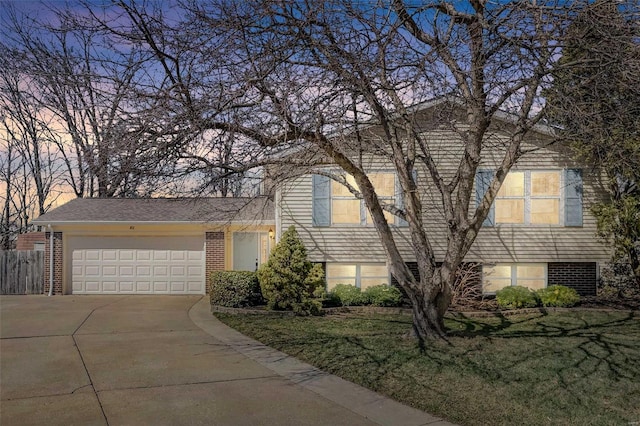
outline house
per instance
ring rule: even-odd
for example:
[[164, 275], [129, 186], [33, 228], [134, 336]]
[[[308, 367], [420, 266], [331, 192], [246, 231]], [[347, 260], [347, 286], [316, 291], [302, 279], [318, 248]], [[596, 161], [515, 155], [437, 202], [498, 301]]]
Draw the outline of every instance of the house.
[[[41, 216], [32, 222], [46, 229], [45, 258], [45, 292], [49, 291], [50, 272], [53, 276], [55, 294], [101, 294], [105, 293], [136, 294], [204, 294], [206, 290], [205, 277], [215, 270], [255, 270], [259, 264], [266, 260], [272, 244], [275, 223], [273, 202], [263, 197], [253, 198], [138, 199], [75, 199]], [[53, 258], [51, 259], [51, 242], [53, 242]]]
[[29, 232], [24, 234], [18, 234], [16, 242], [16, 250], [21, 251], [43, 251], [45, 246], [45, 234], [42, 232]]
[[[273, 202], [266, 198], [136, 199], [76, 199], [38, 218], [34, 223], [47, 228], [46, 267], [49, 272], [49, 246], [53, 232], [53, 273], [56, 293], [205, 293], [205, 276], [215, 270], [255, 270], [267, 257], [271, 246], [290, 225], [296, 226], [312, 260], [324, 264], [328, 289], [341, 282], [362, 287], [393, 282], [380, 241], [362, 201], [357, 199], [342, 185], [328, 178], [326, 172], [342, 173], [326, 163], [316, 169], [298, 169], [277, 185]], [[575, 288], [583, 295], [595, 294], [600, 264], [610, 259], [610, 249], [595, 237], [596, 223], [589, 206], [607, 196], [598, 172], [577, 163], [566, 147], [554, 144], [552, 131], [539, 125], [522, 146], [528, 153], [519, 160], [506, 178], [489, 215], [464, 262], [481, 264], [483, 292], [490, 294], [507, 285], [523, 285], [535, 289], [558, 283]], [[428, 140], [440, 169], [451, 175], [460, 156], [462, 145], [454, 127], [440, 123], [436, 102], [416, 111], [416, 123], [425, 123], [420, 130]], [[424, 221], [437, 256], [443, 257], [446, 246], [446, 226], [436, 189], [430, 184], [426, 169], [417, 168], [416, 178], [424, 211]], [[499, 150], [510, 120], [505, 116], [491, 132], [475, 182], [476, 195], [481, 198], [503, 153]], [[372, 153], [362, 157], [379, 197], [394, 205], [400, 198], [394, 171], [385, 160]], [[388, 214], [387, 218], [404, 259], [415, 272], [416, 264], [408, 228], [400, 218]], [[377, 128], [372, 126], [362, 132], [363, 138], [376, 137]]]
[[[574, 288], [582, 295], [595, 295], [600, 265], [610, 259], [610, 249], [595, 237], [596, 221], [590, 210], [591, 205], [607, 196], [599, 172], [576, 162], [567, 147], [553, 143], [553, 130], [538, 125], [521, 147], [528, 153], [519, 160], [507, 176], [487, 218], [464, 262], [481, 264], [481, 276], [483, 292], [490, 295], [504, 286], [521, 285], [535, 289], [559, 283]], [[321, 174], [308, 173], [291, 179], [278, 187], [276, 195], [276, 229], [278, 233], [294, 224], [309, 253], [310, 260], [324, 264], [328, 290], [338, 283], [352, 284], [364, 289], [368, 286], [393, 282], [386, 264], [386, 257], [363, 201], [357, 199], [344, 186], [329, 178], [325, 174], [340, 174], [354, 185], [353, 179], [335, 167], [320, 165]], [[449, 178], [453, 175], [462, 151], [459, 135], [449, 121], [445, 126], [438, 122], [438, 103], [433, 103], [416, 112], [423, 137], [429, 141], [440, 170]], [[436, 254], [436, 262], [444, 257], [446, 246], [446, 225], [438, 191], [430, 182], [428, 170], [418, 167], [416, 180], [424, 210], [424, 222]], [[504, 153], [504, 147], [501, 142], [512, 124], [504, 114], [490, 131], [475, 181], [476, 203], [482, 198]], [[389, 161], [372, 154], [360, 157], [380, 198], [397, 206], [400, 194], [393, 167], [388, 165]], [[395, 241], [409, 266], [417, 275], [417, 267], [408, 229], [400, 218], [387, 214], [387, 222], [392, 225]], [[374, 139], [380, 130], [373, 126], [361, 131], [361, 137]]]

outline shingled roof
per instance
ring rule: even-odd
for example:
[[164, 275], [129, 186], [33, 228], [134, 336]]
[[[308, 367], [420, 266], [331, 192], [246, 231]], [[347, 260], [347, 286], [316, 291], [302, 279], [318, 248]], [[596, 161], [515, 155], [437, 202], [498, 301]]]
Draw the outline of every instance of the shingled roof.
[[72, 223], [121, 222], [151, 223], [156, 222], [190, 222], [203, 223], [214, 222], [218, 223], [231, 222], [273, 222], [275, 218], [275, 211], [274, 204], [268, 199], [264, 197], [255, 198], [103, 198], [80, 198], [72, 200], [67, 203], [48, 212], [32, 222], [37, 225]]

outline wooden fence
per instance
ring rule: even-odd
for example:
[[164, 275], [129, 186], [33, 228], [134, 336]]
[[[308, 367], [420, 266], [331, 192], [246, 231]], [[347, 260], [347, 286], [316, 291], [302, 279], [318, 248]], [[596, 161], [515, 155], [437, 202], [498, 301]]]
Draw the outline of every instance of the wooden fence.
[[0, 251], [0, 294], [42, 294], [44, 283], [44, 251]]

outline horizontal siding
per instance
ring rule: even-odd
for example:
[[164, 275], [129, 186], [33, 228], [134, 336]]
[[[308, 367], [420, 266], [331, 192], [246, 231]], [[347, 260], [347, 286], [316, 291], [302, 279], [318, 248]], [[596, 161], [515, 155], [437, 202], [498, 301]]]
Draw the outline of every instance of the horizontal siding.
[[[609, 259], [609, 249], [595, 237], [596, 223], [589, 209], [594, 202], [605, 197], [606, 192], [599, 184], [598, 176], [589, 168], [583, 168], [583, 227], [502, 225], [482, 229], [465, 260], [489, 262], [569, 262], [602, 261]], [[305, 244], [313, 261], [384, 261], [385, 257], [378, 235], [373, 227], [351, 226], [313, 227], [311, 221], [312, 206], [311, 199], [311, 176], [303, 176], [290, 181], [281, 187], [280, 217], [283, 230], [294, 224]], [[446, 247], [446, 229], [439, 195], [425, 169], [418, 169], [418, 182], [421, 192], [426, 230], [439, 260], [443, 258]], [[513, 170], [556, 169], [580, 167], [559, 147], [553, 146], [544, 148], [531, 144], [523, 144], [523, 150], [532, 150], [517, 163]], [[433, 151], [441, 173], [446, 180], [453, 176], [460, 158], [461, 146], [453, 132], [436, 131], [423, 134]], [[485, 149], [481, 168], [493, 168], [502, 158], [500, 135], [491, 136], [491, 150]], [[393, 228], [396, 242], [406, 261], [415, 261], [408, 228]], [[371, 170], [383, 170], [385, 161], [368, 159], [366, 165]], [[470, 206], [470, 216], [476, 207], [473, 199]]]

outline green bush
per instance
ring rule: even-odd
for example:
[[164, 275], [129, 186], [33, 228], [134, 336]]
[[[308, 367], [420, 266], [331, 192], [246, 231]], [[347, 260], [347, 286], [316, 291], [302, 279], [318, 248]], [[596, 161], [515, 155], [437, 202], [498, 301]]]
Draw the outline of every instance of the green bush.
[[345, 306], [354, 306], [365, 305], [369, 303], [369, 301], [364, 293], [361, 292], [361, 289], [349, 284], [338, 284], [330, 291], [330, 298], [338, 301], [340, 305]]
[[371, 305], [375, 306], [392, 307], [399, 306], [402, 300], [402, 295], [400, 291], [397, 287], [382, 284], [366, 288], [363, 294]]
[[580, 297], [575, 289], [560, 285], [553, 285], [546, 288], [540, 289], [536, 292], [543, 306], [558, 307], [570, 307], [575, 305], [580, 301]]
[[212, 305], [216, 305], [230, 307], [238, 307], [253, 306], [263, 302], [263, 298], [257, 276], [255, 272], [239, 271], [215, 271], [210, 276], [210, 300]]
[[514, 309], [534, 307], [538, 306], [539, 301], [535, 293], [526, 287], [518, 286], [509, 286], [497, 291], [496, 294], [496, 300], [500, 308], [507, 309]]
[[321, 266], [315, 266], [308, 260], [306, 250], [295, 229], [292, 225], [283, 235], [271, 253], [267, 262], [260, 267], [257, 273], [262, 293], [266, 300], [269, 309], [278, 310], [293, 310], [296, 314], [303, 315], [315, 314], [319, 312], [318, 305], [310, 301], [316, 288], [324, 283], [324, 274]]

